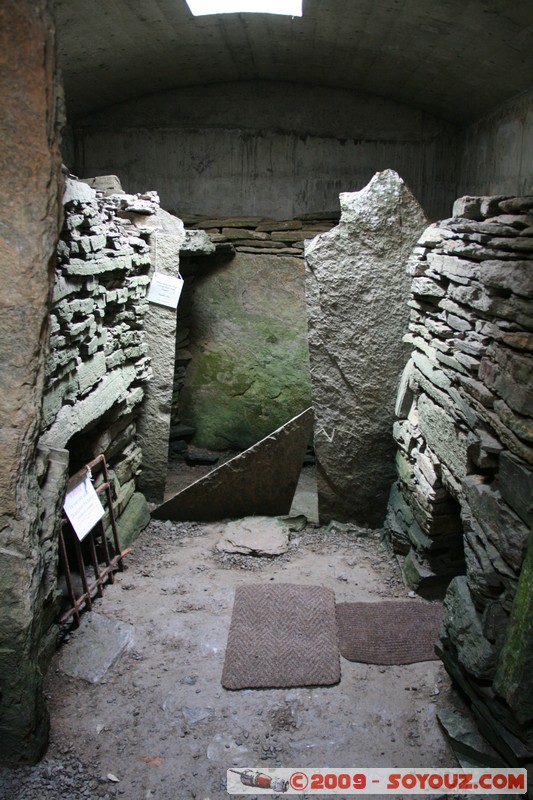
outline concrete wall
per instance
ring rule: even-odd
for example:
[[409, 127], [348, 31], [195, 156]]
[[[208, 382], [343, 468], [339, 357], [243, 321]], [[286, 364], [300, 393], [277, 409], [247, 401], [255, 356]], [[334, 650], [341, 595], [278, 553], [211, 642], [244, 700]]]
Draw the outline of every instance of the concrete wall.
[[0, 763], [37, 759], [46, 743], [48, 726], [42, 691], [42, 672], [40, 668], [41, 628], [40, 612], [47, 590], [45, 578], [52, 555], [47, 554], [41, 477], [35, 458], [40, 421], [45, 349], [48, 323], [48, 302], [53, 274], [50, 268], [58, 235], [60, 170], [56, 114], [58, 87], [55, 70], [53, 30], [47, 0], [4, 0], [0, 9], [0, 89], [3, 115], [2, 146], [0, 153], [0, 247], [2, 271], [0, 286], [0, 444], [2, 455], [0, 469]]
[[462, 136], [460, 147], [459, 176], [458, 195], [524, 195], [533, 193], [533, 90], [511, 100], [468, 128]]
[[157, 186], [163, 207], [183, 217], [189, 212], [222, 216], [250, 214], [281, 219], [304, 213], [338, 209], [339, 192], [360, 189], [377, 171], [394, 168], [406, 181], [430, 218], [446, 216], [455, 196], [455, 128], [416, 109], [344, 90], [284, 83], [248, 82], [192, 87], [159, 94], [120, 104], [74, 123], [75, 153], [74, 171], [80, 176], [109, 173], [118, 174], [126, 191], [135, 192], [146, 186]]

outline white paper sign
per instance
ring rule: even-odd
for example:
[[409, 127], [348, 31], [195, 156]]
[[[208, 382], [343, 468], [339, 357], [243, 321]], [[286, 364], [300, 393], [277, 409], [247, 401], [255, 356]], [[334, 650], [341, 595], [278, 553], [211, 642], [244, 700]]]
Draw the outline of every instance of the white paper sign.
[[86, 536], [89, 532], [104, 515], [104, 509], [96, 492], [91, 482], [90, 475], [88, 472], [85, 477], [82, 479], [67, 492], [63, 506], [66, 514], [80, 541]]
[[181, 276], [177, 277], [155, 272], [152, 278], [147, 298], [149, 302], [154, 303], [176, 309], [177, 308], [184, 282]]

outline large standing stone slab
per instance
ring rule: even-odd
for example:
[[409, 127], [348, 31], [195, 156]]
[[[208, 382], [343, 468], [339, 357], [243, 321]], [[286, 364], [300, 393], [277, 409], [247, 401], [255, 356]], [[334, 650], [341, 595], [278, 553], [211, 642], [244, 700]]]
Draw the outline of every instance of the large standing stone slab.
[[306, 247], [306, 290], [308, 309], [310, 358], [315, 416], [315, 440], [320, 520], [354, 520], [363, 525], [380, 525], [384, 519], [388, 494], [394, 475], [395, 446], [392, 437], [395, 399], [399, 380], [408, 355], [401, 339], [407, 327], [410, 282], [405, 267], [408, 256], [427, 223], [423, 212], [405, 184], [393, 170], [377, 173], [365, 188], [358, 192], [340, 194], [342, 215], [339, 226], [311, 240]]
[[217, 542], [216, 549], [221, 552], [261, 556], [276, 556], [287, 552], [289, 545], [289, 530], [288, 523], [277, 518], [253, 516], [225, 524], [223, 537]]
[[216, 450], [248, 448], [311, 404], [304, 282], [304, 267], [302, 259], [265, 253], [259, 255], [239, 252], [229, 261], [195, 278], [193, 315], [189, 348], [192, 355], [179, 401], [179, 416], [196, 428], [194, 445]]
[[47, 666], [47, 653], [43, 653], [43, 638], [47, 623], [42, 612], [47, 599], [47, 579], [52, 573], [55, 550], [45, 538], [46, 514], [55, 512], [51, 498], [41, 499], [39, 483], [45, 475], [39, 474], [36, 461], [36, 444], [41, 422], [45, 356], [48, 333], [48, 306], [53, 280], [52, 262], [59, 233], [60, 158], [59, 147], [59, 78], [56, 69], [54, 27], [49, 3], [44, 0], [4, 0], [1, 5], [2, 55], [0, 62], [0, 92], [2, 99], [2, 146], [0, 150], [0, 256], [2, 275], [0, 290], [0, 447], [2, 455], [0, 469], [0, 764], [36, 761], [42, 754], [48, 737], [48, 720], [43, 691], [43, 675]]
[[[151, 303], [145, 319], [146, 337], [153, 375], [146, 387], [143, 405], [138, 421], [138, 436], [143, 452], [143, 471], [139, 478], [139, 487], [147, 498], [156, 502], [163, 499], [167, 468], [173, 382], [174, 378], [175, 346], [177, 312], [173, 308]], [[160, 209], [155, 220], [159, 227], [150, 238], [152, 263], [149, 276], [156, 272], [175, 277], [179, 276], [179, 252], [185, 240], [183, 221]]]
[[209, 521], [258, 515], [273, 516], [288, 514], [297, 484], [303, 460], [312, 429], [312, 410], [309, 408], [244, 452], [222, 465], [174, 496], [153, 511], [151, 516], [157, 519]]

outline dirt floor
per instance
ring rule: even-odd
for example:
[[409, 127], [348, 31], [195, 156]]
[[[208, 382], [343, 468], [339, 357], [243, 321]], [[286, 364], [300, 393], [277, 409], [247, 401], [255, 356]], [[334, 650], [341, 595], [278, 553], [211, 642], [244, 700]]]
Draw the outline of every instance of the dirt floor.
[[[330, 532], [313, 522], [293, 535], [288, 553], [274, 558], [220, 554], [215, 549], [225, 524], [152, 522], [136, 542], [125, 569], [95, 605], [97, 614], [133, 625], [133, 641], [97, 684], [65, 675], [61, 660], [83, 632], [84, 622], [57, 653], [47, 676], [46, 690], [51, 718], [51, 742], [46, 758], [36, 767], [0, 772], [0, 800], [37, 800], [83, 798], [102, 800], [121, 796], [130, 800], [221, 800], [226, 797], [226, 770], [231, 767], [451, 767], [457, 764], [438, 726], [435, 713], [440, 705], [454, 703], [454, 693], [439, 661], [403, 666], [380, 667], [341, 660], [342, 678], [338, 685], [326, 688], [225, 691], [220, 682], [235, 588], [243, 583], [277, 581], [333, 587], [338, 601], [410, 597], [381, 544], [379, 532], [359, 531], [359, 535]], [[305, 511], [311, 519], [317, 510], [312, 472], [304, 469], [294, 512]]]

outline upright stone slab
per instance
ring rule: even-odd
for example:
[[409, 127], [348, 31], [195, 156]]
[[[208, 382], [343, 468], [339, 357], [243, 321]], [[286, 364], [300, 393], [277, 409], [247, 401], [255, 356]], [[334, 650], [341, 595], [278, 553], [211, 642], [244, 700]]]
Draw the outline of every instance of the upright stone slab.
[[0, 87], [3, 121], [0, 154], [0, 255], [2, 266], [0, 293], [0, 442], [1, 453], [0, 478], [0, 765], [38, 760], [48, 740], [48, 721], [43, 692], [43, 607], [47, 599], [46, 584], [54, 554], [46, 538], [51, 507], [41, 495], [43, 476], [36, 465], [36, 444], [40, 425], [46, 341], [48, 337], [48, 308], [53, 272], [50, 268], [59, 234], [59, 205], [60, 171], [58, 103], [59, 83], [55, 62], [55, 43], [48, 1], [40, 0], [6, 0], [1, 4], [2, 32], [2, 57], [0, 61]]
[[227, 448], [244, 449], [250, 447], [311, 403], [311, 391], [307, 345], [307, 325], [304, 294], [304, 269], [302, 258], [239, 252], [229, 261], [195, 278], [194, 305], [190, 338], [191, 361], [187, 369], [184, 386], [179, 398], [179, 417], [189, 421], [196, 430], [194, 445], [222, 451]]
[[306, 243], [306, 290], [308, 309], [309, 343], [315, 417], [315, 441], [320, 521], [353, 520], [363, 525], [378, 526], [383, 522], [389, 489], [394, 477], [395, 446], [392, 437], [395, 399], [399, 381], [407, 356], [401, 337], [407, 329], [410, 280], [405, 267], [408, 255], [427, 223], [423, 211], [401, 178], [392, 169], [378, 174], [360, 192], [340, 194], [342, 215], [338, 226]]
[[[175, 345], [177, 313], [175, 309], [151, 303], [146, 316], [145, 326], [148, 351], [151, 360], [152, 380], [148, 383], [141, 413], [138, 422], [138, 436], [143, 452], [143, 470], [139, 478], [139, 487], [148, 499], [156, 502], [163, 499], [167, 468], [173, 382], [174, 378]], [[160, 228], [150, 236], [152, 265], [150, 276], [155, 272], [177, 277], [179, 273], [179, 252], [185, 240], [185, 233], [182, 221], [160, 209], [155, 221]]]

